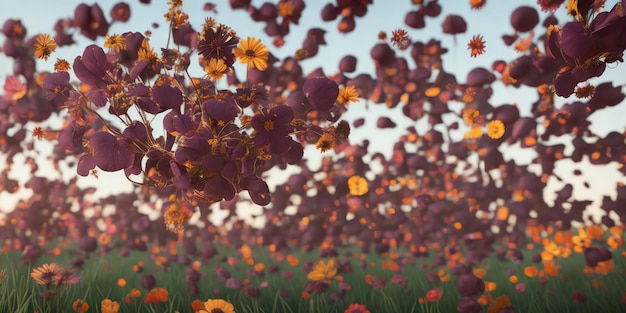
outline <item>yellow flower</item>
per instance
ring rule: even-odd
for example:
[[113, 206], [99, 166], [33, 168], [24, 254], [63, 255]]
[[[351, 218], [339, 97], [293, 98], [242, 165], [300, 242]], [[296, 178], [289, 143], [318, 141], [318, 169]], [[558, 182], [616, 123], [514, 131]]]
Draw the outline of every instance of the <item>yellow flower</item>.
[[315, 265], [313, 270], [307, 275], [307, 278], [314, 281], [329, 280], [333, 278], [337, 274], [337, 270], [335, 267], [335, 263], [334, 259], [330, 259], [327, 263], [321, 260]]
[[107, 299], [102, 300], [101, 305], [101, 313], [118, 313], [119, 309], [119, 304], [117, 301], [113, 301], [107, 298]]
[[494, 139], [498, 139], [502, 137], [503, 136], [505, 132], [505, 128], [503, 122], [499, 120], [493, 120], [488, 123], [487, 128], [487, 134], [490, 138]]
[[235, 57], [239, 58], [240, 63], [244, 63], [248, 64], [248, 69], [255, 68], [262, 71], [267, 68], [267, 62], [269, 55], [268, 48], [257, 39], [253, 37], [248, 37], [239, 43], [241, 48], [235, 48], [234, 53]]
[[49, 34], [44, 33], [39, 35], [36, 39], [34, 46], [36, 48], [35, 52], [35, 56], [39, 59], [47, 60], [52, 53], [56, 50], [57, 46], [56, 42], [52, 38]]
[[222, 299], [210, 299], [203, 303], [205, 308], [206, 309], [198, 311], [198, 313], [235, 313], [234, 308], [234, 306], [230, 303]]
[[208, 76], [215, 80], [221, 79], [228, 69], [226, 65], [222, 59], [211, 58], [208, 63], [206, 67], [204, 67], [204, 71], [206, 72]]
[[348, 180], [349, 194], [355, 196], [361, 196], [367, 193], [368, 191], [368, 185], [367, 180], [363, 177], [356, 175], [349, 178]]
[[346, 87], [341, 87], [339, 90], [339, 94], [336, 101], [340, 104], [344, 104], [354, 102], [359, 102], [359, 95], [354, 86], [348, 86]]
[[126, 45], [125, 40], [121, 35], [117, 34], [113, 34], [105, 37], [104, 46], [104, 47], [116, 52], [118, 52], [121, 50], [126, 50]]

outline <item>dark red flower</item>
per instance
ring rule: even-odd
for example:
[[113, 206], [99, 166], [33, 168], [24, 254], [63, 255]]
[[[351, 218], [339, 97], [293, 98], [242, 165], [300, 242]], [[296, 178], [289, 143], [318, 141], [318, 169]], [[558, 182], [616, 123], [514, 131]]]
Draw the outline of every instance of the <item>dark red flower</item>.
[[97, 3], [92, 5], [81, 3], [75, 9], [73, 22], [76, 27], [78, 27], [83, 35], [92, 40], [96, 40], [98, 36], [102, 37], [106, 36], [109, 28], [109, 24], [106, 20], [103, 12]]
[[289, 144], [293, 139], [288, 135], [295, 129], [291, 123], [294, 117], [293, 111], [290, 106], [283, 105], [273, 106], [270, 110], [263, 108], [258, 114], [254, 115], [251, 121], [251, 125], [255, 131], [254, 139], [256, 144], [261, 147], [268, 146], [270, 153], [275, 154], [286, 152], [289, 147]]
[[531, 30], [538, 24], [539, 20], [539, 16], [535, 8], [527, 6], [520, 6], [513, 11], [511, 15], [510, 20], [511, 24], [516, 31], [521, 32], [526, 32]]
[[467, 24], [463, 17], [458, 15], [451, 14], [446, 17], [442, 25], [443, 32], [446, 34], [450, 34], [454, 35], [466, 32], [467, 28]]
[[110, 13], [111, 17], [114, 21], [123, 22], [125, 22], [129, 20], [131, 14], [130, 10], [130, 6], [127, 3], [123, 2], [119, 2], [113, 6]]
[[133, 154], [130, 150], [128, 145], [125, 140], [117, 137], [107, 132], [98, 132], [91, 137], [89, 141], [89, 145], [93, 150], [93, 158], [95, 165], [104, 171], [112, 172], [123, 169], [132, 165], [134, 158]]
[[309, 78], [303, 85], [303, 90], [304, 94], [313, 108], [319, 111], [327, 111], [332, 109], [339, 94], [339, 89], [337, 84], [333, 81], [325, 77], [320, 77], [318, 78]]

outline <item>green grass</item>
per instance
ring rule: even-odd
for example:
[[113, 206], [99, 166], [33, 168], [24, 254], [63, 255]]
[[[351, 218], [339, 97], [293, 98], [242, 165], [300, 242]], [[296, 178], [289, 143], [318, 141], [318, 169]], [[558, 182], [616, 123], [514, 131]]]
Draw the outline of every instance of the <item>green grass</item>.
[[[149, 253], [133, 251], [127, 258], [120, 257], [117, 249], [100, 256], [92, 255], [80, 270], [81, 281], [74, 285], [66, 285], [57, 287], [57, 294], [52, 301], [44, 301], [39, 295], [46, 290], [46, 286], [37, 285], [30, 275], [31, 269], [45, 263], [56, 262], [68, 268], [67, 256], [42, 256], [35, 265], [16, 265], [20, 258], [19, 252], [8, 252], [0, 256], [0, 269], [5, 268], [7, 273], [0, 286], [0, 312], [31, 313], [35, 312], [43, 313], [72, 312], [72, 302], [79, 298], [90, 304], [89, 312], [100, 312], [100, 302], [106, 298], [120, 302], [120, 312], [192, 312], [190, 303], [196, 299], [222, 298], [234, 304], [236, 312], [247, 313], [342, 312], [352, 303], [364, 303], [372, 313], [377, 312], [456, 312], [456, 306], [461, 297], [456, 290], [456, 280], [449, 270], [445, 270], [451, 277], [450, 281], [432, 283], [426, 280], [426, 273], [440, 268], [422, 268], [423, 264], [430, 266], [432, 258], [417, 259], [414, 263], [410, 262], [400, 270], [407, 280], [407, 285], [403, 287], [389, 282], [394, 273], [381, 267], [383, 257], [375, 254], [367, 254], [368, 267], [361, 269], [359, 259], [352, 260], [352, 271], [340, 274], [352, 287], [341, 300], [334, 301], [329, 298], [330, 294], [339, 290], [338, 283], [334, 280], [324, 294], [312, 294], [308, 300], [300, 296], [307, 282], [306, 273], [302, 268], [303, 262], [319, 260], [317, 252], [293, 252], [300, 260], [300, 264], [293, 268], [285, 261], [277, 262], [266, 249], [256, 248], [252, 253], [256, 263], [278, 264], [280, 269], [278, 273], [249, 278], [250, 284], [257, 286], [262, 282], [268, 282], [268, 287], [261, 288], [261, 296], [253, 300], [240, 290], [232, 290], [225, 287], [224, 282], [218, 281], [213, 273], [213, 268], [219, 264], [225, 266], [233, 276], [242, 280], [247, 278], [247, 272], [251, 267], [243, 262], [237, 252], [221, 247], [220, 254], [238, 258], [238, 264], [233, 266], [220, 262], [217, 256], [201, 267], [202, 277], [199, 284], [200, 294], [190, 296], [184, 277], [188, 266], [175, 263], [168, 264], [168, 270], [155, 265]], [[584, 260], [581, 254], [572, 254], [569, 258], [556, 260], [560, 268], [558, 277], [548, 277], [546, 284], [540, 284], [538, 277], [529, 278], [524, 275], [524, 267], [531, 265], [530, 257], [534, 251], [528, 251], [524, 262], [518, 264], [511, 262], [502, 262], [492, 257], [485, 260], [482, 265], [488, 271], [483, 280], [497, 283], [496, 289], [490, 292], [494, 299], [501, 295], [508, 295], [514, 312], [623, 312], [626, 308], [622, 299], [626, 288], [626, 277], [622, 271], [626, 266], [626, 259], [618, 252], [614, 253], [614, 271], [608, 275], [594, 274], [583, 274]], [[169, 290], [169, 302], [148, 306], [142, 302], [147, 290], [140, 286], [139, 277], [147, 273], [154, 274], [158, 286]], [[437, 303], [420, 304], [418, 298], [423, 297], [428, 290], [437, 287], [443, 289], [443, 298]], [[364, 282], [367, 274], [388, 280], [385, 287], [376, 289]], [[124, 297], [133, 288], [139, 288], [143, 294], [132, 304], [124, 304]], [[518, 293], [508, 279], [512, 271], [526, 287], [525, 293]], [[571, 295], [576, 291], [584, 292], [587, 296], [586, 303], [574, 303]], [[131, 269], [139, 260], [145, 263], [144, 272], [139, 275]], [[294, 275], [292, 281], [286, 281], [281, 273], [287, 270], [292, 271]], [[280, 294], [281, 287], [289, 289], [290, 296], [283, 298]], [[119, 287], [116, 281], [124, 277], [128, 284], [124, 287]], [[601, 285], [598, 289], [590, 283], [594, 277]], [[344, 251], [340, 251], [339, 262], [344, 259]]]

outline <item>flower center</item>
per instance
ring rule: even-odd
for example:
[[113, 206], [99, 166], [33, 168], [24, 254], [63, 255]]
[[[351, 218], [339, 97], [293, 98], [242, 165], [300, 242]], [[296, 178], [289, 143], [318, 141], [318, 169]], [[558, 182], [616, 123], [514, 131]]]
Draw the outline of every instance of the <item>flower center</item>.
[[274, 126], [274, 122], [270, 120], [266, 120], [264, 123], [264, 128], [266, 131], [270, 131], [273, 130]]
[[217, 308], [213, 309], [212, 309], [210, 313], [223, 313], [225, 312], [221, 309]]
[[246, 56], [250, 57], [254, 57], [255, 56], [255, 52], [252, 50], [249, 49], [245, 51]]

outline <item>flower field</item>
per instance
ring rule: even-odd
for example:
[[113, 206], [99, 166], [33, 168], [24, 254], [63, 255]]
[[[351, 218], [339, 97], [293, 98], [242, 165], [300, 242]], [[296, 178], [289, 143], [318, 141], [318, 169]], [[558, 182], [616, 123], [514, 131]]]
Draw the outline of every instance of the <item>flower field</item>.
[[[0, 11], [0, 159], [4, 164], [0, 179], [0, 312], [48, 313], [67, 312], [166, 312], [215, 313], [280, 312], [398, 313], [417, 312], [626, 312], [626, 250], [623, 243], [626, 217], [626, 125], [621, 119], [624, 108], [623, 52], [626, 48], [626, 1], [582, 0], [494, 1], [472, 0], [454, 5], [439, 0], [412, 0], [390, 5], [370, 0], [305, 1], [301, 0], [196, 2], [183, 0], [76, 3], [63, 7], [28, 0]], [[42, 5], [28, 17], [19, 6]], [[54, 20], [40, 13], [68, 15]]]
[[[531, 240], [516, 253], [494, 253], [471, 268], [464, 266], [460, 251], [453, 253], [450, 247], [433, 247], [429, 255], [417, 256], [399, 247], [393, 247], [385, 253], [365, 253], [350, 247], [325, 252], [296, 250], [286, 253], [245, 245], [235, 250], [223, 243], [216, 243], [209, 252], [201, 242], [181, 244], [177, 239], [164, 246], [150, 245], [146, 251], [127, 251], [121, 241], [109, 242], [88, 252], [79, 248], [72, 241], [59, 242], [36, 262], [23, 264], [19, 253], [9, 252], [2, 255], [3, 275], [0, 293], [0, 310], [10, 312], [194, 312], [203, 309], [212, 313], [208, 300], [223, 300], [233, 305], [231, 311], [222, 308], [223, 312], [358, 312], [358, 305], [372, 312], [471, 312], [474, 305], [485, 312], [618, 312], [626, 308], [626, 262], [624, 248], [605, 250], [614, 255], [612, 260], [598, 261], [598, 257], [581, 251], [579, 244], [582, 237], [595, 245], [604, 245], [621, 235], [622, 228], [615, 228], [606, 233], [589, 227], [576, 233], [547, 231], [538, 243]], [[104, 301], [114, 302], [115, 309], [106, 310]]]

